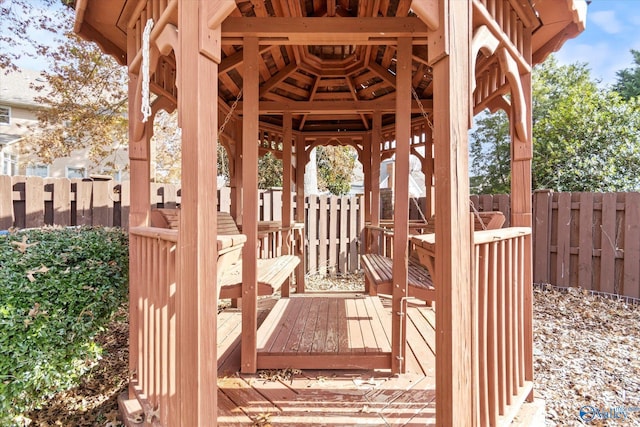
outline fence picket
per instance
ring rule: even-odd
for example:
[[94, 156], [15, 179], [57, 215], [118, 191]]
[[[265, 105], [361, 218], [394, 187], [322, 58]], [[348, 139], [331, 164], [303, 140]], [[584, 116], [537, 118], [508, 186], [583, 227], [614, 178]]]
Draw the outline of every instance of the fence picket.
[[627, 193], [625, 201], [626, 209], [625, 215], [624, 238], [624, 279], [622, 293], [635, 298], [640, 298], [640, 193]]
[[602, 218], [601, 231], [602, 235], [601, 239], [600, 266], [600, 279], [599, 290], [608, 293], [615, 293], [615, 258], [617, 246], [617, 236], [616, 217], [617, 205], [616, 201], [617, 195], [614, 193], [604, 193], [602, 196]]
[[[72, 179], [72, 192], [75, 184], [75, 191], [76, 195], [75, 200], [75, 209], [73, 209], [73, 201], [72, 204], [72, 221], [77, 225], [88, 226], [92, 226], [92, 212], [91, 207], [92, 187], [92, 182], [88, 181], [83, 181], [80, 179]], [[74, 217], [74, 212], [75, 214], [75, 220]]]
[[570, 286], [570, 237], [571, 215], [571, 193], [556, 193], [557, 197], [557, 221], [555, 237], [556, 237], [556, 266], [555, 283], [561, 286]]
[[318, 255], [318, 247], [319, 247], [317, 231], [319, 226], [317, 219], [318, 197], [314, 195], [308, 197], [307, 233], [308, 237], [308, 268], [310, 273], [316, 273], [318, 269], [317, 261]]
[[6, 230], [14, 225], [13, 192], [13, 187], [11, 177], [4, 175], [0, 175], [0, 230]]
[[350, 259], [349, 266], [347, 271], [352, 272], [359, 270], [358, 260], [359, 261], [358, 241], [360, 237], [359, 232], [360, 228], [358, 228], [357, 219], [357, 213], [363, 211], [363, 209], [358, 209], [357, 202], [358, 199], [352, 197], [347, 199], [349, 204], [349, 245]]
[[338, 213], [338, 208], [339, 198], [335, 196], [331, 196], [328, 198], [329, 202], [329, 220], [328, 257], [326, 267], [329, 272], [334, 274], [338, 272], [333, 267], [338, 264], [337, 249], [338, 228], [340, 223]]
[[534, 264], [533, 268], [534, 276], [534, 282], [539, 283], [550, 283], [550, 268], [549, 264], [550, 254], [550, 249], [551, 197], [552, 193], [548, 191], [536, 191], [533, 195], [533, 206], [534, 214], [533, 229], [535, 246], [534, 249]]
[[51, 222], [47, 222], [48, 224], [53, 225], [67, 226], [71, 225], [71, 181], [67, 178], [47, 178], [44, 180], [45, 186], [50, 185], [52, 193], [52, 215]]
[[578, 276], [577, 285], [587, 289], [593, 289], [593, 219], [594, 199], [592, 193], [579, 193], [579, 212], [578, 219], [579, 225], [578, 238], [579, 242], [578, 253]]

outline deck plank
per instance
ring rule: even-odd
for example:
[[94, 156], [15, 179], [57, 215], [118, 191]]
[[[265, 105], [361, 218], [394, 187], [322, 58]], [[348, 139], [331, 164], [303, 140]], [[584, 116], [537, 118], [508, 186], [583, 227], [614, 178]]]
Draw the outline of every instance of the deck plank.
[[218, 378], [218, 388], [223, 393], [240, 409], [251, 419], [255, 420], [258, 415], [267, 413], [274, 414], [280, 410], [242, 378], [236, 376], [232, 377]]
[[[239, 360], [240, 310], [229, 309], [219, 313], [218, 326], [222, 332], [217, 346], [228, 354], [217, 353], [224, 361], [219, 360], [220, 425], [251, 425], [260, 414], [268, 414], [271, 426], [312, 425], [435, 425], [434, 385], [433, 372], [425, 376], [423, 370], [428, 368], [433, 357], [434, 344], [426, 341], [435, 338], [433, 309], [409, 303], [408, 308], [411, 356], [416, 367], [406, 374], [395, 376], [387, 369], [371, 369], [365, 365], [371, 360], [379, 361], [390, 354], [378, 350], [389, 349], [390, 319], [390, 304], [387, 298], [363, 297], [356, 294], [318, 294], [308, 293], [272, 302], [272, 310], [267, 316], [266, 311], [259, 312], [262, 318], [266, 317], [259, 331], [268, 330], [275, 338], [259, 334], [262, 343], [272, 345], [275, 339], [293, 343], [296, 339], [290, 337], [294, 330], [301, 335], [298, 349], [291, 347], [291, 353], [282, 353], [277, 363], [290, 360], [290, 356], [311, 358], [314, 369], [304, 369], [290, 381], [266, 381], [258, 375], [235, 374], [240, 367]], [[356, 365], [364, 360], [365, 369], [347, 369], [331, 370], [326, 367], [339, 367], [349, 358]], [[359, 337], [350, 342], [348, 333], [356, 330]], [[352, 353], [353, 345], [368, 353]], [[341, 339], [347, 357], [339, 351]], [[280, 317], [280, 322], [272, 324], [272, 316]], [[289, 322], [303, 322], [302, 327]], [[288, 322], [283, 331], [277, 330]]]
[[430, 340], [435, 343], [435, 331], [424, 316], [423, 314], [427, 309], [412, 308], [408, 310], [408, 318], [410, 326], [407, 333], [408, 343], [417, 360], [420, 365], [422, 371], [426, 376], [430, 372], [434, 372], [435, 364], [435, 356], [434, 352], [429, 346], [424, 344]]
[[363, 348], [366, 353], [379, 353], [382, 349], [378, 344], [376, 338], [376, 334], [372, 326], [374, 313], [370, 313], [366, 306], [366, 302], [367, 298], [356, 299], [355, 302], [362, 336]]
[[318, 322], [319, 312], [321, 301], [314, 298], [309, 300], [308, 314], [306, 317], [306, 321], [299, 341], [298, 352], [303, 353], [310, 353], [312, 349]]
[[[295, 322], [291, 325], [288, 340], [282, 349], [282, 353], [300, 353], [300, 344], [304, 334], [306, 325], [310, 317], [310, 312], [313, 306], [313, 298], [302, 298], [302, 303], [295, 301], [298, 304], [293, 304], [295, 313], [297, 314]], [[272, 352], [277, 353], [277, 350]]]
[[[282, 319], [281, 323], [277, 323], [275, 328], [269, 340], [270, 345], [266, 345], [262, 348], [258, 348], [258, 352], [264, 351], [272, 353], [283, 353], [292, 331], [296, 324], [300, 311], [302, 308], [302, 304], [293, 304], [293, 300], [289, 299], [286, 309], [282, 312], [282, 316], [276, 317], [276, 319]], [[272, 322], [268, 320], [274, 317], [269, 316], [266, 323], [269, 328]], [[262, 331], [258, 335], [262, 335]]]
[[348, 349], [341, 348], [339, 353], [348, 353], [350, 349], [352, 353], [365, 353], [365, 342], [362, 333], [360, 318], [359, 318], [355, 299], [349, 299], [344, 299], [348, 328]]
[[244, 412], [219, 389], [218, 390], [218, 426], [252, 425], [252, 421]]
[[312, 339], [310, 352], [323, 352], [327, 348], [329, 317], [329, 299], [325, 298], [320, 300], [315, 330]]

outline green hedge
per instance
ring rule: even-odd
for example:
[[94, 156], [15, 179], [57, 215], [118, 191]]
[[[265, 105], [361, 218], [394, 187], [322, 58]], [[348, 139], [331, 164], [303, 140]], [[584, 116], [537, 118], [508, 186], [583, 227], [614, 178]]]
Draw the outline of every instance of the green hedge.
[[115, 311], [127, 299], [128, 267], [128, 243], [126, 234], [119, 229], [93, 228], [50, 228], [17, 232], [0, 236], [0, 425], [10, 425], [15, 416], [37, 406], [57, 392], [76, 385], [80, 376], [94, 366], [100, 356], [101, 350], [94, 341], [94, 337], [103, 327]]

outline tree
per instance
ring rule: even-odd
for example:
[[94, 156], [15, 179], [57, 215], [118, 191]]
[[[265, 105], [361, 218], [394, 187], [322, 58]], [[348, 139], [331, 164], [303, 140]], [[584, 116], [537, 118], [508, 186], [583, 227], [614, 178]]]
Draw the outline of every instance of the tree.
[[50, 54], [50, 41], [55, 36], [71, 30], [74, 0], [0, 0], [0, 11], [2, 18], [0, 22], [0, 69], [17, 69], [16, 61], [24, 56], [33, 57], [44, 56]]
[[271, 152], [267, 152], [264, 156], [260, 157], [258, 163], [258, 188], [263, 189], [267, 189], [273, 187], [281, 187], [283, 183], [283, 166], [282, 161], [274, 156]]
[[[626, 101], [614, 91], [602, 89], [593, 81], [585, 63], [559, 66], [554, 58], [550, 57], [546, 62], [535, 67], [533, 73], [533, 144], [534, 154], [532, 163], [533, 187], [538, 189], [545, 188], [561, 191], [627, 191], [640, 189], [640, 102], [636, 97]], [[499, 155], [508, 153], [508, 143], [504, 131], [507, 121], [506, 116], [501, 115], [492, 120], [478, 120], [478, 129], [473, 135], [477, 140], [471, 143], [472, 164], [476, 170], [480, 167], [495, 176], [480, 176], [473, 182], [483, 184], [482, 189], [489, 192], [501, 192], [505, 190], [498, 185], [503, 182], [504, 171], [508, 170], [509, 157]]]
[[97, 164], [116, 150], [121, 149], [128, 139], [126, 76], [126, 69], [120, 66], [110, 57], [103, 54], [95, 44], [81, 40], [74, 33], [67, 33], [65, 41], [51, 54], [52, 64], [50, 71], [42, 73], [47, 84], [36, 87], [43, 94], [34, 100], [42, 105], [43, 109], [38, 112], [38, 124], [34, 131], [26, 140], [27, 146], [45, 162], [52, 162], [55, 158], [67, 156], [74, 150], [88, 148], [89, 158]]
[[351, 180], [356, 159], [354, 148], [346, 146], [319, 146], [317, 150], [318, 180], [318, 186], [321, 191], [328, 191], [335, 195], [343, 195], [348, 194], [351, 188]]
[[477, 120], [475, 129], [470, 142], [470, 152], [472, 160], [471, 164], [472, 168], [471, 189], [476, 194], [494, 194], [510, 192], [510, 137], [508, 120], [504, 111], [500, 110], [494, 114], [487, 114]]
[[631, 52], [633, 56], [634, 66], [616, 72], [617, 81], [613, 88], [616, 91], [620, 94], [620, 96], [626, 100], [640, 96], [640, 51], [634, 50], [632, 48]]
[[151, 141], [151, 146], [155, 149], [152, 153], [152, 173], [154, 181], [164, 183], [179, 184], [181, 179], [181, 132], [177, 124], [177, 111], [171, 113], [161, 110], [156, 115], [154, 123], [154, 134]]
[[560, 67], [553, 57], [535, 68], [533, 79], [533, 131], [534, 143], [533, 176], [534, 188], [550, 188], [560, 191], [626, 191], [639, 188], [640, 150], [638, 143], [640, 135], [640, 109], [637, 101], [625, 101], [614, 91], [598, 88], [585, 64], [574, 64]]

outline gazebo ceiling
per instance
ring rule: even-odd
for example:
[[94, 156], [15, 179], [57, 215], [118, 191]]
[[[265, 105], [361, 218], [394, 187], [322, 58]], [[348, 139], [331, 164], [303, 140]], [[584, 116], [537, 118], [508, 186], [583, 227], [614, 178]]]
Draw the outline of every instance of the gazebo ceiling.
[[[387, 41], [403, 31], [410, 31], [414, 39], [412, 69], [412, 87], [423, 104], [430, 105], [433, 92], [432, 68], [427, 63], [427, 28], [411, 10], [411, 0], [265, 0], [236, 0], [236, 8], [222, 26], [222, 60], [219, 66], [219, 97], [229, 106], [239, 97], [243, 82], [242, 37], [246, 30], [244, 18], [255, 20], [254, 34], [260, 37], [259, 79], [260, 83], [261, 121], [280, 125], [282, 118], [280, 108], [298, 105], [300, 111], [293, 111], [293, 124], [296, 129], [306, 131], [363, 131], [371, 129], [373, 109], [394, 112], [395, 87], [396, 45]], [[532, 42], [534, 62], [540, 62], [565, 41], [579, 33], [583, 25], [577, 0], [538, 0], [533, 7], [528, 0], [506, 0], [521, 13], [527, 27], [534, 28]], [[108, 2], [92, 0], [77, 0], [76, 31], [87, 38], [98, 42], [105, 52], [112, 54], [122, 64], [126, 63], [126, 23], [140, 2], [132, 0], [112, 0]], [[312, 22], [284, 20], [285, 26], [278, 25], [278, 18], [320, 18]], [[381, 20], [372, 22], [371, 18], [403, 18], [402, 23]], [[177, 26], [177, 8], [169, 22]], [[302, 111], [312, 103], [318, 105], [313, 111]], [[171, 67], [175, 60], [164, 61], [164, 67]], [[414, 107], [413, 114], [418, 116], [421, 112]], [[361, 21], [348, 21], [356, 17], [365, 19]], [[261, 33], [261, 25], [269, 33]]]

